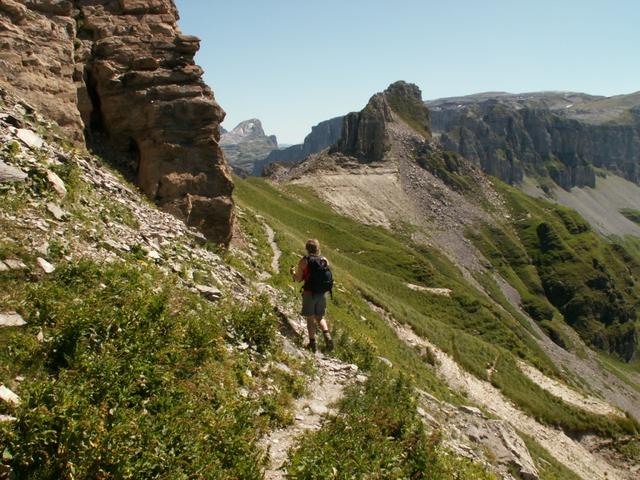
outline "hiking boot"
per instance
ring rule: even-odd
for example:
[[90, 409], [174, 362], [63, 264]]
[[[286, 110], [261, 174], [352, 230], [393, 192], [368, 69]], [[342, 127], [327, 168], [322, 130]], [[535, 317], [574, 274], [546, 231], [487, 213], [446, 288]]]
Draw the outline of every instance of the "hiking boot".
[[311, 339], [306, 347], [306, 348], [314, 353], [318, 352], [317, 351], [317, 344], [315, 339], [312, 340]]
[[326, 349], [326, 351], [329, 352], [333, 350], [334, 346], [332, 338], [329, 332], [327, 331], [323, 333]]

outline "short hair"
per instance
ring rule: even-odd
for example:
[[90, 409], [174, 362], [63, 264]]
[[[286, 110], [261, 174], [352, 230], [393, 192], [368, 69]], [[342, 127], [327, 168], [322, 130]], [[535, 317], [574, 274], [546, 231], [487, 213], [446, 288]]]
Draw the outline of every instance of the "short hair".
[[317, 239], [309, 239], [306, 243], [305, 247], [307, 252], [310, 254], [319, 254], [320, 252], [320, 245]]

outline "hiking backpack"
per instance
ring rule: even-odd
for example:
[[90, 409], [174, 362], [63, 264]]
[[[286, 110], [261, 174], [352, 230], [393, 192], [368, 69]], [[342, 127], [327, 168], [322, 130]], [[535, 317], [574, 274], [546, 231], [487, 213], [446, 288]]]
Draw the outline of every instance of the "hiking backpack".
[[309, 275], [303, 287], [304, 290], [308, 290], [314, 293], [321, 293], [330, 292], [332, 297], [333, 280], [333, 276], [327, 261], [324, 257], [314, 256], [307, 256], [306, 258], [309, 271]]

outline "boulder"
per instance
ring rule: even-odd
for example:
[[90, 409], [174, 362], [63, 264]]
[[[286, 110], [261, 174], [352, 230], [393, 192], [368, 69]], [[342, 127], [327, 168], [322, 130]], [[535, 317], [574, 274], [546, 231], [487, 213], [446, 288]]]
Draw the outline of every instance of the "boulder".
[[6, 313], [0, 313], [0, 327], [18, 327], [23, 326], [28, 323], [23, 320], [22, 316], [15, 312], [8, 312]]
[[40, 149], [44, 144], [44, 140], [37, 134], [31, 130], [27, 129], [18, 129], [16, 133], [17, 138], [21, 140], [25, 145], [31, 149]]
[[23, 171], [16, 167], [7, 164], [0, 160], [0, 183], [24, 182], [28, 176]]
[[55, 271], [55, 267], [46, 260], [40, 257], [38, 257], [36, 261], [38, 265], [45, 273], [49, 274], [54, 272]]

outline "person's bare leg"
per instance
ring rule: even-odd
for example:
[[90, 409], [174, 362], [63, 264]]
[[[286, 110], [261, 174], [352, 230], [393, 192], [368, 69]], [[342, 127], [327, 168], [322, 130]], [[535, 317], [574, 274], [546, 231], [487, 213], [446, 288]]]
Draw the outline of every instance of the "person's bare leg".
[[325, 319], [321, 317], [318, 323], [322, 332], [328, 332], [328, 325]]
[[324, 337], [325, 343], [326, 346], [329, 351], [333, 349], [333, 343], [331, 335], [329, 331], [328, 325], [325, 319], [321, 317], [320, 318], [318, 322]]

